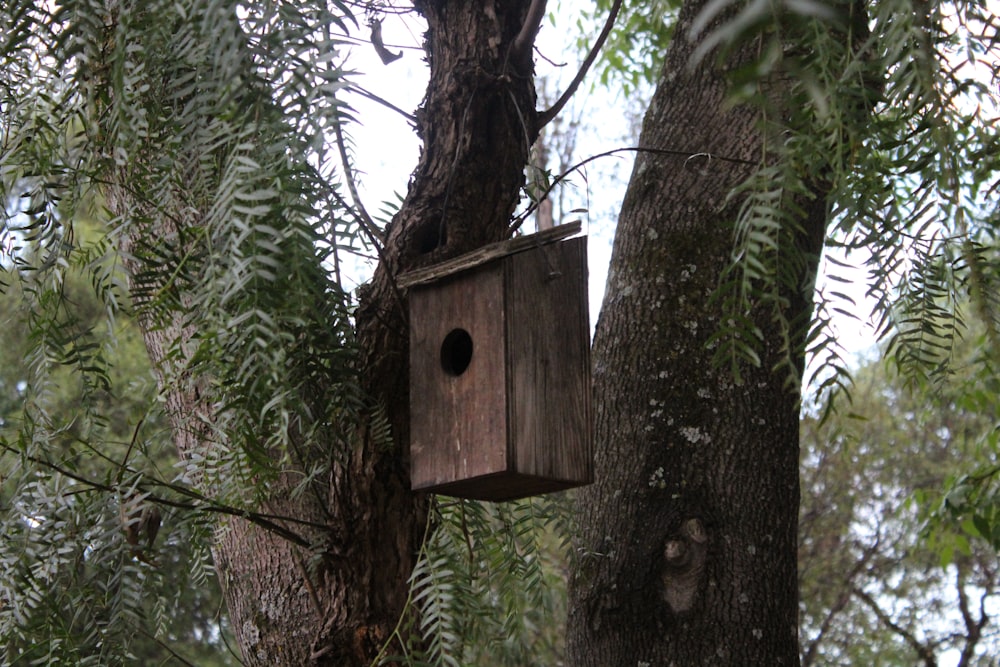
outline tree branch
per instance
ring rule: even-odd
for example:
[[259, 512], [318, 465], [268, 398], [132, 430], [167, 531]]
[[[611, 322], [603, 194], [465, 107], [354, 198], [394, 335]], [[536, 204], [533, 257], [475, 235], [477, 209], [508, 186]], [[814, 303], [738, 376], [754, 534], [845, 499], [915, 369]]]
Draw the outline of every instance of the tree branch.
[[853, 566], [844, 581], [848, 586], [838, 597], [821, 624], [819, 632], [813, 641], [809, 643], [801, 660], [802, 667], [811, 667], [814, 662], [819, 647], [832, 624], [836, 615], [843, 611], [851, 597], [853, 590], [856, 586], [853, 582], [856, 576], [864, 569], [868, 567], [869, 562], [877, 552], [881, 540], [878, 534], [874, 542], [864, 550], [862, 555]]
[[[151, 480], [151, 485], [168, 489], [193, 499], [197, 502], [187, 502], [150, 494], [144, 497], [151, 503], [181, 509], [228, 515], [242, 518], [301, 547], [311, 548], [310, 542], [296, 533], [280, 525], [275, 521], [286, 521], [325, 530], [327, 526], [289, 516], [281, 516], [261, 513], [242, 509], [221, 504], [187, 487], [158, 480]], [[121, 490], [115, 485], [104, 484], [74, 472], [55, 463], [28, 454], [25, 458], [33, 463], [46, 467], [68, 478], [83, 484], [93, 490], [109, 493], [117, 493]], [[0, 441], [0, 448], [18, 455], [24, 454]]]
[[608, 37], [622, 5], [622, 0], [615, 0], [603, 29], [581, 66], [577, 74], [567, 89], [551, 108], [539, 114], [537, 127], [541, 128], [554, 119], [576, 91], [586, 74], [589, 70]]
[[676, 157], [683, 157], [686, 161], [699, 157], [705, 158], [709, 162], [714, 159], [724, 162], [736, 164], [754, 165], [758, 163], [742, 159], [716, 155], [709, 153], [693, 153], [686, 151], [680, 151], [639, 147], [620, 147], [591, 156], [577, 163], [555, 178], [544, 192], [522, 213], [515, 218], [508, 231], [510, 236], [518, 230], [525, 221], [547, 197], [552, 190], [572, 173], [589, 163], [598, 159], [624, 152], [647, 153]]
[[988, 590], [984, 589], [979, 606], [979, 619], [974, 619], [970, 606], [970, 601], [965, 588], [965, 567], [963, 563], [956, 561], [956, 588], [961, 615], [966, 628], [966, 633], [960, 659], [958, 663], [958, 667], [966, 667], [970, 665], [977, 645], [982, 637], [982, 631], [989, 619], [985, 609], [985, 601], [988, 596]]
[[358, 85], [352, 84], [345, 87], [346, 91], [356, 93], [393, 111], [403, 116], [413, 128], [417, 126], [417, 119], [413, 114], [409, 113], [385, 99], [377, 95]]
[[545, 14], [546, 0], [532, 0], [520, 31], [512, 44], [510, 54], [511, 59], [519, 70], [527, 71], [531, 63], [533, 46]]
[[[381, 263], [385, 266], [389, 266], [384, 246], [384, 236], [376, 227], [370, 228], [368, 222], [332, 187], [328, 186], [325, 191], [340, 205], [353, 216], [363, 233], [367, 235]], [[390, 271], [389, 278], [396, 303], [405, 322], [408, 317], [408, 312], [395, 276]]]
[[877, 618], [893, 632], [900, 636], [917, 654], [923, 664], [927, 667], [937, 667], [937, 660], [931, 649], [920, 642], [918, 638], [911, 632], [898, 624], [880, 607], [875, 599], [856, 585], [851, 591], [870, 608]]
[[380, 243], [384, 244], [384, 237], [366, 210], [357, 190], [342, 130], [339, 120], [334, 125], [336, 141], [344, 170], [344, 177], [360, 220], [370, 235], [378, 239]]

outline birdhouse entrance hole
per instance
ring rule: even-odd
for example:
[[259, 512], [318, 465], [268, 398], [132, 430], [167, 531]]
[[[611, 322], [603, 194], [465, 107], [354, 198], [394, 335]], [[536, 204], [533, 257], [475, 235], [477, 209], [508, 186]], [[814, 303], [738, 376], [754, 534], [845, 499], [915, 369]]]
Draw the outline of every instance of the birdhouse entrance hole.
[[460, 327], [449, 332], [445, 337], [441, 347], [441, 364], [444, 371], [448, 374], [456, 377], [462, 375], [468, 367], [471, 361], [473, 352], [473, 342], [469, 333]]

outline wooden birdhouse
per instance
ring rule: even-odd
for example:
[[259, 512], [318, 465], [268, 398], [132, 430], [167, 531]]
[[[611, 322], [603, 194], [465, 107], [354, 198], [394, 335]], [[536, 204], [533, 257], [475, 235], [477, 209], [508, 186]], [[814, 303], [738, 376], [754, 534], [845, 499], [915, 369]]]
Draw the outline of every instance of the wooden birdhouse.
[[588, 484], [592, 479], [589, 330], [585, 236], [559, 241], [574, 231], [569, 225], [493, 245], [477, 252], [404, 276], [400, 283], [409, 288], [410, 348], [410, 475], [413, 489], [482, 500], [507, 500]]

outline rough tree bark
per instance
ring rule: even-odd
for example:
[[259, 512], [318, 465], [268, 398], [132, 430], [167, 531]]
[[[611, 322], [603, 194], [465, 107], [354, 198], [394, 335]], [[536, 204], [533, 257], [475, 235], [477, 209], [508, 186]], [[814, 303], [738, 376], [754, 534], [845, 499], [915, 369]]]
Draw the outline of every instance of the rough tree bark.
[[[366, 387], [391, 420], [396, 448], [382, 452], [362, 433], [346, 465], [334, 470], [321, 494], [290, 495], [294, 479], [277, 479], [261, 512], [327, 525], [327, 530], [296, 531], [314, 543], [327, 545], [318, 568], [309, 551], [258, 525], [237, 518], [228, 521], [213, 552], [233, 625], [247, 665], [334, 665], [342, 667], [369, 665], [396, 625], [407, 596], [407, 583], [424, 529], [425, 499], [409, 492], [406, 464], [408, 411], [407, 342], [403, 295], [395, 286], [395, 277], [408, 270], [445, 259], [508, 236], [510, 219], [519, 196], [528, 151], [537, 133], [531, 54], [534, 30], [523, 31], [531, 0], [480, 3], [463, 0], [424, 0], [413, 3], [427, 21], [426, 46], [431, 71], [427, 95], [418, 114], [418, 129], [424, 147], [405, 202], [387, 233], [383, 261], [363, 297], [357, 323]], [[190, 428], [193, 422], [213, 423], [213, 409], [195, 381], [185, 389], [169, 388], [165, 401], [182, 459], [207, 444], [209, 433]], [[157, 368], [181, 370], [194, 350], [195, 329], [179, 313], [167, 321], [142, 321], [147, 348]], [[198, 227], [200, 212], [187, 210], [130, 227], [122, 243], [132, 276], [143, 275], [142, 248], [166, 240], [178, 240], [182, 225]], [[115, 189], [112, 205], [122, 211], [141, 206], [124, 187]], [[185, 354], [171, 357], [168, 351], [178, 339]]]
[[[604, 301], [593, 347], [596, 461], [595, 483], [578, 494], [578, 557], [571, 579], [567, 665], [603, 667], [610, 665], [792, 665], [798, 663], [797, 622], [796, 530], [798, 507], [798, 396], [785, 386], [788, 370], [771, 371], [781, 358], [781, 332], [769, 314], [749, 313], [763, 333], [760, 368], [746, 368], [742, 383], [736, 383], [729, 369], [716, 367], [705, 341], [720, 327], [721, 307], [709, 300], [731, 258], [737, 205], [726, 194], [762, 162], [759, 116], [752, 108], [727, 105], [725, 71], [754, 54], [736, 49], [721, 66], [710, 56], [692, 70], [690, 24], [705, 2], [686, 2], [644, 123], [640, 147], [693, 156], [639, 153], [621, 211]], [[812, 281], [824, 239], [825, 207], [821, 191], [805, 211], [798, 243], [811, 259], [802, 268], [801, 289], [787, 294], [789, 321], [806, 322], [811, 312]]]

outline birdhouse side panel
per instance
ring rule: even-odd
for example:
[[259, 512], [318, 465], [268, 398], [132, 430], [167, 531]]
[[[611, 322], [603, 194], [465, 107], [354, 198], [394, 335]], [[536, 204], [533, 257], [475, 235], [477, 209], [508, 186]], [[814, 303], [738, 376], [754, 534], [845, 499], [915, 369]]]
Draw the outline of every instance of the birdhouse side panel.
[[510, 360], [509, 395], [516, 467], [520, 474], [564, 482], [564, 487], [592, 482], [590, 347], [586, 257], [586, 238], [580, 237], [508, 257], [508, 355]]
[[508, 469], [504, 351], [503, 275], [499, 265], [494, 263], [440, 282], [412, 289], [410, 293], [410, 318], [411, 486], [416, 490], [504, 472]]

